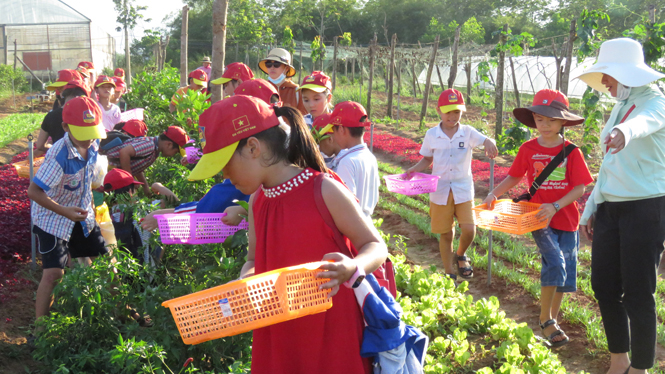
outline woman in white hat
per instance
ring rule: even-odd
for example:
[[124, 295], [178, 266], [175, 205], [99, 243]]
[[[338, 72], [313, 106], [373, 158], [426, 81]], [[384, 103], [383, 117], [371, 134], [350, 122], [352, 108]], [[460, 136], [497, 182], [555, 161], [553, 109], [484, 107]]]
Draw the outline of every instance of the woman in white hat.
[[268, 75], [268, 79], [275, 87], [278, 91], [283, 104], [299, 109], [303, 115], [308, 113], [304, 106], [302, 98], [299, 92], [297, 92], [298, 85], [290, 80], [295, 75], [296, 71], [291, 62], [291, 54], [286, 50], [282, 48], [274, 48], [269, 52], [268, 56], [258, 63], [258, 68]]
[[[607, 374], [644, 373], [654, 365], [657, 320], [654, 294], [656, 290], [657, 271], [665, 239], [665, 98], [661, 92], [649, 84], [665, 76], [645, 64], [641, 45], [632, 39], [620, 38], [602, 43], [597, 63], [578, 77], [594, 89], [612, 95], [617, 101], [600, 136], [601, 146], [604, 156], [595, 187], [589, 198], [580, 222], [580, 231], [592, 242], [592, 286], [600, 308], [611, 355], [611, 364]], [[632, 351], [632, 363], [629, 359], [628, 351]]]

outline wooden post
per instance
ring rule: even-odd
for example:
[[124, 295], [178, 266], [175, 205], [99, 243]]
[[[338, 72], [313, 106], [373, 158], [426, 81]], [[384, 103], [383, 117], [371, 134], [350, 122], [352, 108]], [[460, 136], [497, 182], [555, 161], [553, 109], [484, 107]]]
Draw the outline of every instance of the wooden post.
[[397, 92], [397, 103], [396, 118], [398, 122], [399, 120], [399, 113], [400, 109], [401, 93], [402, 84], [401, 75], [401, 60], [400, 58], [399, 64], [397, 68], [397, 79], [398, 83]]
[[[452, 64], [451, 64], [449, 77], [448, 80], [448, 89], [453, 88], [455, 80], [457, 76], [458, 68], [458, 48], [460, 39], [460, 35], [461, 25], [456, 28], [453, 46]], [[437, 67], [437, 73], [438, 71], [438, 65]], [[443, 91], [443, 86], [442, 89]]]
[[368, 114], [368, 118], [371, 118], [371, 100], [373, 87], [374, 64], [375, 64], [374, 57], [377, 39], [376, 33], [369, 47], [369, 76], [368, 83], [367, 104], [366, 109]]
[[472, 66], [471, 58], [469, 58], [469, 59], [466, 63], [464, 69], [466, 74], [467, 82], [467, 98], [471, 97], [472, 84], [471, 80]]
[[437, 35], [433, 45], [429, 64], [427, 72], [426, 81], [426, 87], [424, 91], [423, 100], [420, 119], [420, 129], [423, 128], [426, 116], [428, 103], [428, 99], [431, 85], [431, 79], [437, 53], [439, 41], [439, 35]]
[[361, 52], [359, 50], [358, 55], [358, 61], [360, 84], [361, 90], [364, 83], [363, 78], [363, 60]]
[[[3, 63], [6, 65], [8, 65], [8, 37], [5, 33], [5, 35], [3, 35], [3, 42], [4, 50], [3, 52], [4, 56]], [[4, 28], [3, 26], [3, 30], [4, 32]]]
[[388, 93], [387, 102], [387, 116], [393, 119], [393, 113], [392, 109], [393, 103], [393, 87], [395, 68], [395, 49], [397, 37], [396, 33], [392, 35], [391, 46], [391, 52], [390, 56], [389, 77]]
[[[439, 67], [435, 63], [435, 67], [437, 74], [440, 86], [442, 91], [446, 89], [445, 88], [444, 84], [442, 80], [442, 78]], [[453, 87], [451, 86], [447, 87], [449, 88]]]
[[515, 72], [513, 60], [511, 55], [509, 59], [512, 75], [513, 85], [516, 102], [516, 107], [521, 107], [519, 92]]
[[561, 64], [563, 59], [563, 55], [558, 53], [555, 40], [556, 39], [552, 38], [552, 45], [553, 55], [555, 59], [556, 70], [555, 83], [556, 81], [555, 88], [557, 90], [559, 90], [561, 86]]
[[186, 86], [188, 79], [188, 41], [188, 12], [189, 8], [186, 4], [182, 9], [181, 39], [180, 72], [180, 82], [181, 86]]
[[[130, 50], [129, 39], [129, 34], [128, 25], [124, 23], [125, 41], [125, 59], [126, 65], [125, 69], [126, 73], [126, 84], [128, 88], [131, 84], [132, 77], [131, 70]], [[128, 14], [127, 0], [124, 1], [125, 8], [125, 13]]]
[[[496, 85], [495, 108], [496, 115], [495, 134], [495, 138], [502, 134], [503, 134], [503, 101], [504, 81], [505, 59], [505, 52], [499, 52]], [[506, 43], [506, 35], [508, 31], [508, 24], [505, 24], [500, 39], [500, 44], [503, 45]]]
[[[213, 4], [213, 43], [211, 80], [221, 77], [224, 72], [225, 62], [225, 52], [227, 24], [228, 4], [228, 0], [215, 0]], [[222, 85], [210, 85], [212, 93], [211, 102], [214, 103], [222, 99], [223, 100]]]
[[356, 58], [354, 57], [351, 62], [352, 74], [352, 82], [355, 82], [355, 74]]
[[302, 82], [301, 78], [302, 70], [303, 70], [302, 63], [302, 55], [303, 47], [303, 43], [301, 40], [300, 44], [299, 59], [299, 66], [298, 79], [298, 83]]
[[344, 60], [344, 75], [348, 80], [348, 60], [350, 59], [346, 58]]
[[17, 41], [15, 38], [14, 43], [14, 70], [16, 70], [17, 64]]
[[414, 60], [411, 65], [412, 77], [413, 93], [413, 97], [416, 98], [417, 98], [417, 79], [415, 69], [416, 62]]
[[656, 22], [655, 9], [655, 5], [651, 4], [650, 6], [649, 4], [649, 19], [652, 24], [655, 24]]
[[334, 48], [333, 57], [332, 76], [332, 80], [333, 90], [336, 88], [337, 62], [338, 39], [337, 35], [333, 37]]
[[170, 35], [166, 35], [166, 40], [162, 47], [163, 48], [162, 59], [160, 66], [160, 70], [161, 72], [164, 68], [164, 66], [166, 58], [166, 52], [170, 42]]
[[574, 42], [577, 38], [576, 31], [576, 20], [572, 19], [569, 31], [569, 35], [567, 43], [566, 60], [564, 66], [564, 70], [562, 76], [561, 82], [560, 91], [566, 95], [568, 94], [568, 90], [570, 78], [570, 75]]

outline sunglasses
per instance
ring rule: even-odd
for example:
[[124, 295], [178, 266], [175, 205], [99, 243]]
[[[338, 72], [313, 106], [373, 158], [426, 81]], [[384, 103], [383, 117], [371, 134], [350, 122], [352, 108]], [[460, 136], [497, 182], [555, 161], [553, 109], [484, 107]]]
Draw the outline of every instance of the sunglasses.
[[266, 61], [265, 64], [266, 67], [269, 68], [278, 68], [282, 66], [282, 64], [281, 62], [271, 61]]

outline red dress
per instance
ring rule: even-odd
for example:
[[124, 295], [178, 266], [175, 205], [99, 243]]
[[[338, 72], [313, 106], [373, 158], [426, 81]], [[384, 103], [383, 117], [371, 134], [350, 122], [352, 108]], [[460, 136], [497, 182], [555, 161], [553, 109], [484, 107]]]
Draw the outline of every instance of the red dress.
[[[252, 359], [252, 374], [296, 374], [300, 373], [335, 374], [354, 374], [371, 373], [371, 360], [359, 357], [364, 325], [361, 312], [352, 290], [342, 286], [337, 295], [333, 297], [333, 307], [327, 311], [255, 330], [253, 334]], [[257, 274], [284, 267], [319, 261], [326, 253], [341, 252], [335, 242], [332, 230], [326, 225], [317, 208], [314, 197], [314, 179], [319, 173], [309, 168], [290, 181], [303, 181], [292, 185], [291, 189], [276, 196], [261, 189], [256, 193], [253, 205], [253, 216], [256, 239], [255, 258], [255, 270]], [[350, 256], [348, 249], [344, 254]]]

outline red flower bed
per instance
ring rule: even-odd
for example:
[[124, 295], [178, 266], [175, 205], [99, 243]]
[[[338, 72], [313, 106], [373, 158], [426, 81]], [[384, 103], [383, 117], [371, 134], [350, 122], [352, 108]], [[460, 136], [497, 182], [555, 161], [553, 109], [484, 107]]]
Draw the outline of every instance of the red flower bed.
[[[0, 303], [6, 300], [13, 286], [21, 282], [27, 283], [28, 281], [14, 277], [18, 268], [17, 263], [29, 261], [31, 252], [30, 219], [30, 201], [27, 195], [27, 189], [29, 185], [29, 178], [18, 178], [13, 166], [9, 164], [0, 167]], [[14, 157], [11, 162], [17, 162], [26, 159], [28, 155], [27, 151]]]
[[[394, 135], [381, 131], [374, 131], [373, 148], [385, 152], [398, 157], [412, 164], [417, 163], [422, 157], [419, 152], [422, 145], [413, 141], [413, 140]], [[490, 168], [489, 163], [473, 159], [471, 167], [473, 178], [475, 183], [489, 190]], [[494, 170], [494, 184], [495, 186], [502, 182], [508, 174], [509, 168], [495, 165]], [[525, 177], [515, 187], [508, 191], [509, 197], [515, 197], [527, 191], [528, 188]], [[586, 192], [577, 202], [580, 214], [584, 208], [590, 192]], [[365, 132], [364, 141], [369, 144], [369, 132]]]

